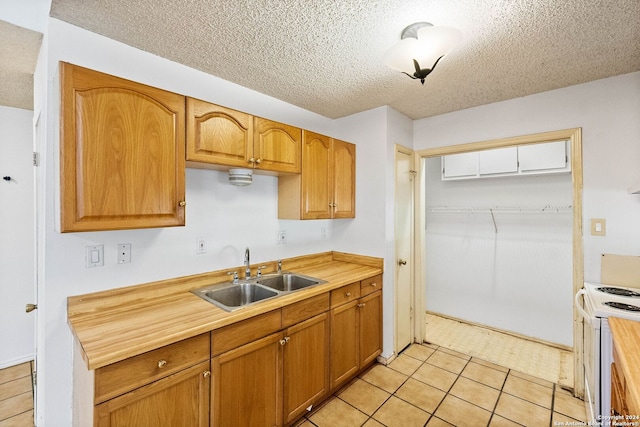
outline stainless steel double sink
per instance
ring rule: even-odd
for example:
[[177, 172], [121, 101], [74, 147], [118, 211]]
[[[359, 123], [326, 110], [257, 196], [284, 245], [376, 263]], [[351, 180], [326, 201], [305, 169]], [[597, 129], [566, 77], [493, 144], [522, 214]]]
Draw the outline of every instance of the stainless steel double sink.
[[191, 292], [209, 302], [227, 311], [232, 311], [269, 299], [324, 283], [327, 281], [311, 277], [288, 272], [279, 274], [263, 275], [263, 276], [231, 283], [210, 285], [197, 289], [191, 291]]

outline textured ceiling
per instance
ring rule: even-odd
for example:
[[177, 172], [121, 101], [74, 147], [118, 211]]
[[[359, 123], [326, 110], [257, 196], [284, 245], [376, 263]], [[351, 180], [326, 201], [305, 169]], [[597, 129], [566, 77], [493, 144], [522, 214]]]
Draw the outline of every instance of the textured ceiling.
[[33, 109], [33, 75], [42, 39], [41, 33], [17, 26], [7, 22], [0, 20], [0, 105], [26, 109]]
[[[192, 67], [331, 118], [336, 118], [387, 104], [414, 119], [435, 115], [640, 70], [640, 0], [312, 0], [290, 1], [246, 0], [82, 0], [52, 0], [51, 16], [169, 59]], [[399, 41], [400, 33], [405, 26], [416, 21], [458, 27], [464, 34], [463, 42], [440, 62], [424, 85], [382, 65], [381, 58], [386, 49]]]

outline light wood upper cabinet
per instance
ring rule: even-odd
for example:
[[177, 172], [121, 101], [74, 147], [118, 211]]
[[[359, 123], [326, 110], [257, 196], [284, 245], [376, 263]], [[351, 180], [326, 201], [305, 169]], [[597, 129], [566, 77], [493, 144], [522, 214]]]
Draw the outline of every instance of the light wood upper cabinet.
[[355, 218], [355, 178], [356, 150], [355, 145], [312, 132], [304, 130], [302, 146], [302, 173], [298, 176], [283, 176], [279, 178], [279, 219], [314, 219]]
[[258, 117], [254, 117], [254, 131], [253, 150], [248, 161], [253, 164], [256, 169], [290, 173], [300, 173], [301, 169], [301, 156], [300, 152], [302, 137], [302, 129]]
[[192, 98], [187, 98], [187, 123], [186, 127], [187, 141], [186, 160], [191, 161], [239, 167], [251, 167], [248, 163], [253, 151], [252, 143], [253, 137], [253, 116]]
[[288, 125], [265, 119], [196, 99], [187, 98], [187, 143], [186, 158], [189, 166], [199, 168], [226, 169], [230, 167], [251, 168], [262, 171], [277, 173], [299, 173], [301, 169], [301, 157], [300, 153], [302, 133], [301, 129]]
[[332, 152], [333, 160], [333, 211], [332, 218], [355, 218], [355, 182], [356, 148], [354, 144], [334, 139]]
[[61, 130], [60, 139], [61, 175], [61, 232], [107, 230], [185, 225], [185, 98], [179, 95], [66, 63], [61, 63]]

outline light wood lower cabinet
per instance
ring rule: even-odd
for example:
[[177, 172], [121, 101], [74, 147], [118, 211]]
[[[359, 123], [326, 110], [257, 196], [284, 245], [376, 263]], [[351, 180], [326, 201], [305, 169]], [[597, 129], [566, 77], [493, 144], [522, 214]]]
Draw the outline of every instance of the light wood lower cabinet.
[[209, 361], [207, 361], [105, 402], [95, 407], [95, 425], [99, 427], [146, 427], [169, 426], [184, 426], [205, 427], [209, 425], [210, 385]]
[[[329, 298], [326, 294], [310, 298], [282, 309], [283, 325], [292, 325], [280, 331], [225, 352], [212, 359], [213, 382], [212, 387], [212, 426], [230, 427], [237, 426], [279, 426], [289, 424], [304, 414], [309, 406], [316, 404], [329, 394]], [[262, 331], [273, 316], [273, 311], [268, 318], [242, 321], [244, 331]], [[219, 331], [224, 337], [228, 327], [235, 337], [240, 330], [234, 324]], [[216, 331], [213, 331], [213, 342], [216, 343]], [[213, 349], [221, 347], [214, 344]]]
[[[379, 290], [335, 307], [331, 311], [331, 367], [330, 374], [331, 390], [334, 391], [343, 385], [359, 371], [374, 361], [381, 352], [382, 346], [382, 292]], [[339, 298], [348, 298], [353, 297], [353, 289], [360, 289], [360, 281], [356, 287], [349, 288], [350, 285], [333, 292], [345, 294]], [[378, 281], [375, 286], [381, 286], [381, 280]], [[347, 293], [352, 294], [347, 297]]]
[[212, 359], [213, 380], [211, 425], [223, 427], [242, 426], [282, 426], [282, 345], [280, 341], [284, 341], [284, 334], [279, 332], [225, 353]]
[[94, 375], [94, 425], [100, 427], [114, 427], [174, 425], [185, 425], [203, 427], [209, 425], [210, 389], [210, 363], [209, 332], [97, 369]]
[[285, 424], [294, 421], [305, 413], [308, 407], [321, 401], [329, 392], [329, 316], [326, 312], [287, 329], [285, 339], [287, 341], [284, 347], [284, 408]]

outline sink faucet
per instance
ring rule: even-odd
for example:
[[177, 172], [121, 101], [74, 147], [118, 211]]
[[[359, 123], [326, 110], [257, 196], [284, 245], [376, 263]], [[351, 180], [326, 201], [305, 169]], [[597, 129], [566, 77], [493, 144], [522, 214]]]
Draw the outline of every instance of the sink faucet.
[[245, 279], [249, 279], [251, 278], [250, 261], [250, 251], [248, 247], [245, 250], [244, 260], [245, 270]]

